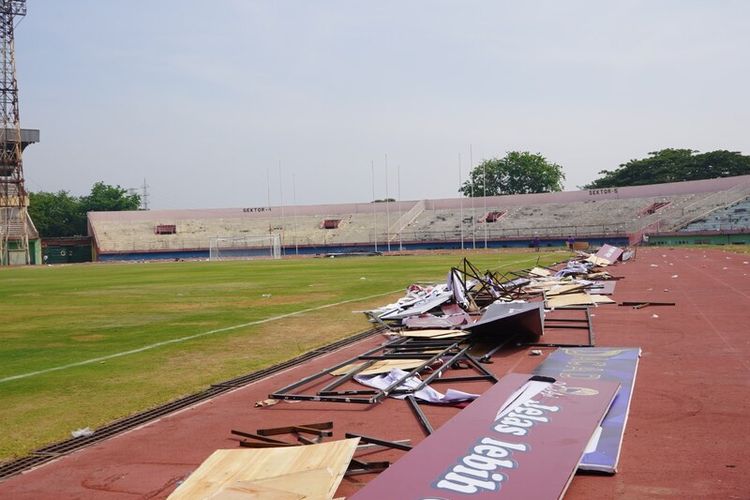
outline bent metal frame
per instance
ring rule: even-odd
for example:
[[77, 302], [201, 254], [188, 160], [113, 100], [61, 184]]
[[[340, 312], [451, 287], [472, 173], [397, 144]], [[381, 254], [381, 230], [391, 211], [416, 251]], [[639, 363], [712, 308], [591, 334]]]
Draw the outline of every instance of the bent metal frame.
[[[469, 352], [474, 344], [470, 336], [457, 339], [431, 339], [403, 337], [392, 340], [286, 386], [269, 395], [271, 399], [374, 404], [393, 394], [412, 394], [431, 383], [459, 382], [463, 381], [486, 380], [494, 384], [497, 380], [495, 376], [484, 368]], [[384, 389], [337, 389], [378, 361], [395, 359], [418, 359], [424, 361], [411, 370], [405, 370], [406, 374]], [[476, 375], [441, 377], [450, 368], [468, 367], [476, 370]], [[415, 388], [400, 388], [406, 380], [417, 375], [426, 375]], [[327, 385], [312, 393], [295, 392], [327, 381]], [[357, 362], [345, 375], [334, 376], [329, 373]], [[442, 362], [439, 366], [432, 366]]]

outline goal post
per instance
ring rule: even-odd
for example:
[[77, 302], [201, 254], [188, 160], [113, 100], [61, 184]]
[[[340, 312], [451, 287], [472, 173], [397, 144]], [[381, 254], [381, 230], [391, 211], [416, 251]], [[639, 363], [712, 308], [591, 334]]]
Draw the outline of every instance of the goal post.
[[278, 235], [263, 236], [215, 237], [209, 238], [209, 260], [213, 261], [239, 259], [281, 259], [281, 250], [280, 239]]

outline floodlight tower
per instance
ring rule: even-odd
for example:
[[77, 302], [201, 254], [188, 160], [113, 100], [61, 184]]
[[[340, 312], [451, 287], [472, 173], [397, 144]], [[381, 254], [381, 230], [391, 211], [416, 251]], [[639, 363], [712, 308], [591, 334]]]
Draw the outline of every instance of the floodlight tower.
[[25, 145], [36, 140], [23, 141], [20, 125], [14, 44], [14, 25], [16, 18], [26, 14], [26, 0], [0, 0], [0, 118], [2, 122], [0, 126], [0, 264], [30, 264], [29, 239], [29, 224], [33, 228], [28, 216], [28, 195], [25, 189], [22, 162], [22, 152]]

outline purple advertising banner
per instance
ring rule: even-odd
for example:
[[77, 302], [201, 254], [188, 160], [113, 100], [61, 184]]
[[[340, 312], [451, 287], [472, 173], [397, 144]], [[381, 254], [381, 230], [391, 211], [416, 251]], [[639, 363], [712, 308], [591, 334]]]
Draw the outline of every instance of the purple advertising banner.
[[561, 498], [571, 481], [584, 450], [608, 409], [619, 388], [618, 382], [602, 381], [556, 381], [552, 378], [521, 374], [508, 374], [484, 394], [425, 439], [352, 497], [357, 500], [410, 499], [428, 500], [445, 499], [547, 499]]
[[605, 243], [595, 255], [600, 258], [603, 258], [607, 260], [611, 263], [616, 262], [623, 252], [621, 248], [613, 246]]
[[616, 470], [626, 423], [641, 350], [640, 348], [597, 347], [599, 348], [560, 348], [555, 351], [535, 370], [535, 374], [552, 377], [571, 384], [589, 380], [604, 380], [620, 382], [621, 387], [619, 392], [601, 425], [601, 435], [593, 450], [587, 450], [579, 465], [579, 469], [605, 472], [614, 474]]

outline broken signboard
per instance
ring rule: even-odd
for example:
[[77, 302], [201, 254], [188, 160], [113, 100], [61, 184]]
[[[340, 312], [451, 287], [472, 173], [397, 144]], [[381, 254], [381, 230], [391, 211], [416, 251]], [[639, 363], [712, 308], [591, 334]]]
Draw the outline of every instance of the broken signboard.
[[562, 348], [555, 351], [535, 370], [534, 374], [552, 377], [572, 383], [589, 380], [606, 380], [620, 382], [621, 388], [611, 407], [601, 425], [601, 433], [595, 447], [584, 455], [579, 465], [579, 469], [615, 474], [618, 462], [641, 350], [640, 348], [594, 347], [586, 348]]
[[586, 446], [619, 389], [618, 382], [594, 381], [557, 382], [552, 378], [510, 373], [362, 489], [353, 498], [357, 500], [378, 500], [394, 498], [477, 498], [540, 499], [561, 498], [570, 483]]

